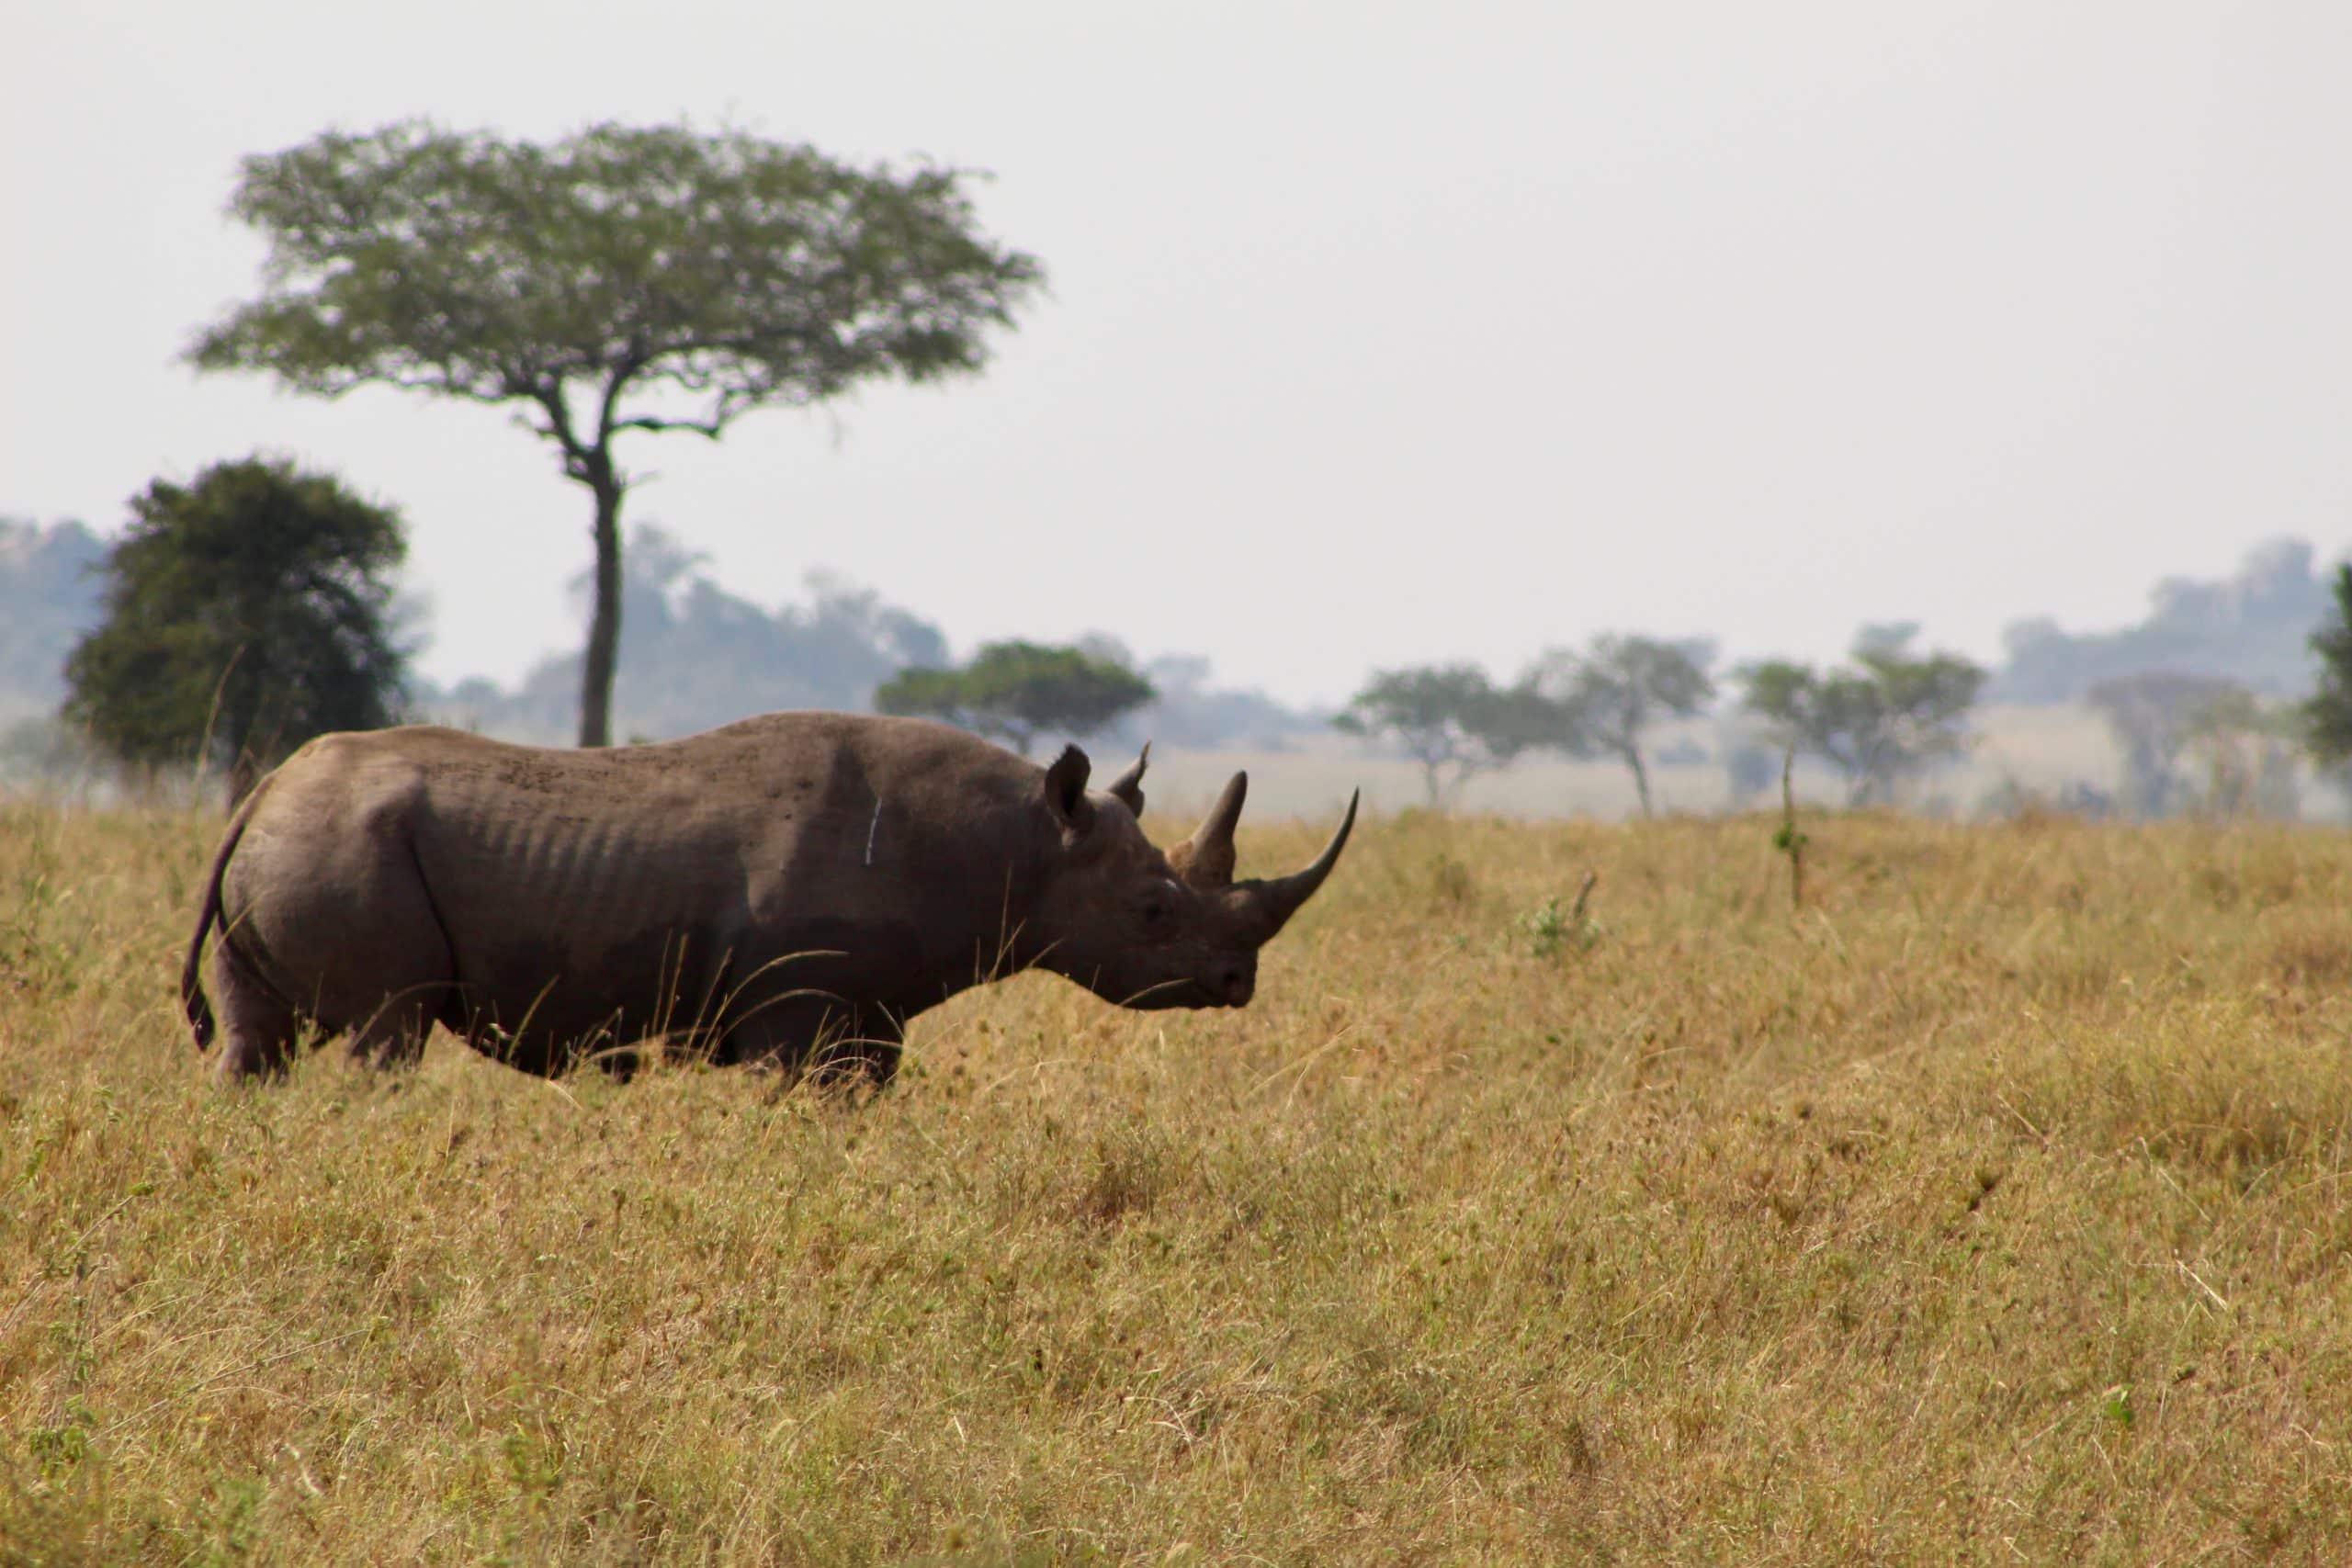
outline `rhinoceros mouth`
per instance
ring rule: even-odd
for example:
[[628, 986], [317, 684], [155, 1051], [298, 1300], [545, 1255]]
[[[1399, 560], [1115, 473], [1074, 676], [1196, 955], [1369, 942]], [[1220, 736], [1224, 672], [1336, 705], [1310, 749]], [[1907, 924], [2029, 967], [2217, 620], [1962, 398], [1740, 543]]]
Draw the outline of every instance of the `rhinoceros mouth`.
[[1160, 982], [1121, 998], [1120, 1006], [1135, 1010], [1199, 1010], [1238, 1005], [1247, 1000], [1246, 994], [1238, 1000], [1231, 1000], [1206, 983], [1192, 976]]
[[1192, 976], [1182, 977], [1158, 983], [1120, 999], [1122, 1006], [1136, 1010], [1195, 1010], [1238, 1008], [1247, 1005], [1254, 993], [1254, 976], [1227, 976], [1221, 983]]

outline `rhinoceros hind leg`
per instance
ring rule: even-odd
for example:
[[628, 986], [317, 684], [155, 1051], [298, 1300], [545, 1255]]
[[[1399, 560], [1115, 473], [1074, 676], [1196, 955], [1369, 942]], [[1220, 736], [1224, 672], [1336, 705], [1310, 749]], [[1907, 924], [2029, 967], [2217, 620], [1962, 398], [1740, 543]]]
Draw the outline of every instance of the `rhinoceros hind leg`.
[[387, 999], [368, 1021], [352, 1030], [346, 1043], [347, 1057], [355, 1064], [382, 1069], [412, 1066], [421, 1058], [429, 1032], [445, 1006], [450, 987], [436, 985], [418, 988], [420, 992]]
[[350, 903], [366, 914], [366, 920], [321, 921], [304, 934], [303, 971], [320, 976], [314, 1011], [323, 1033], [345, 1035], [345, 1054], [354, 1064], [383, 1069], [412, 1066], [419, 1059], [434, 1023], [458, 1017], [456, 967], [450, 948], [414, 863], [403, 855], [385, 855], [369, 862]]
[[219, 944], [211, 968], [212, 991], [220, 1025], [219, 1055], [213, 1068], [218, 1081], [238, 1082], [258, 1076], [279, 1077], [285, 1073], [302, 1027], [297, 1012], [266, 986], [229, 942]]

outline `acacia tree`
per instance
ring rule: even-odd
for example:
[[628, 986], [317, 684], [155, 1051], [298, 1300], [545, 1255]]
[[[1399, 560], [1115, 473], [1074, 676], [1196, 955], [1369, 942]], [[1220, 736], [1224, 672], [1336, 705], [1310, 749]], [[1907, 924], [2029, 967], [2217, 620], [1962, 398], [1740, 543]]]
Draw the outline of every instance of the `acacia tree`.
[[391, 634], [391, 575], [405, 553], [398, 514], [356, 497], [330, 476], [299, 471], [288, 463], [248, 459], [209, 467], [187, 487], [158, 480], [131, 501], [132, 523], [107, 561], [103, 619], [68, 656], [66, 716], [113, 757], [141, 766], [193, 761], [228, 767], [234, 793], [299, 744], [323, 731], [379, 728], [396, 721], [402, 701], [405, 656]]
[[1765, 660], [1741, 670], [1745, 708], [1762, 718], [1774, 741], [1826, 761], [1846, 778], [1849, 806], [1890, 798], [1902, 777], [1963, 751], [1967, 743], [1966, 716], [1988, 672], [1962, 656], [1941, 651], [1917, 657], [1907, 648], [1916, 627], [1868, 628], [1857, 643], [1850, 666], [1822, 671], [1787, 660]]
[[1662, 716], [1693, 716], [1715, 694], [1707, 669], [1714, 658], [1713, 645], [1702, 640], [1669, 641], [1644, 637], [1602, 634], [1581, 654], [1566, 649], [1547, 650], [1524, 681], [1548, 700], [1558, 716], [1556, 745], [1572, 755], [1604, 753], [1621, 760], [1632, 773], [1644, 817], [1654, 812], [1641, 738]]
[[1479, 773], [1502, 767], [1544, 739], [1553, 719], [1542, 698], [1528, 685], [1499, 690], [1476, 664], [1405, 668], [1375, 672], [1331, 724], [1344, 734], [1389, 739], [1422, 765], [1429, 806], [1437, 807]]
[[2225, 677], [2171, 671], [2149, 671], [2109, 679], [2088, 688], [2084, 700], [2104, 721], [2122, 757], [2120, 799], [2124, 809], [2137, 818], [2163, 817], [2195, 805], [2199, 792], [2182, 766], [2193, 750], [2203, 750], [2214, 784], [2221, 784], [2220, 752], [2233, 733], [2245, 728], [2259, 709], [2250, 690]]
[[594, 592], [582, 682], [580, 743], [607, 745], [622, 599], [620, 513], [630, 481], [614, 449], [624, 433], [686, 431], [717, 440], [735, 418], [756, 408], [814, 406], [871, 379], [923, 381], [981, 368], [989, 327], [1003, 327], [1043, 279], [1035, 259], [999, 246], [977, 231], [963, 171], [855, 169], [810, 150], [730, 131], [599, 125], [545, 147], [408, 120], [366, 134], [327, 133], [289, 151], [246, 158], [229, 211], [266, 241], [263, 294], [200, 333], [187, 355], [199, 369], [266, 371], [297, 390], [332, 398], [369, 384], [523, 409], [525, 424], [557, 448], [562, 473], [594, 496]]
[[2188, 716], [2186, 728], [2188, 753], [2199, 763], [2202, 777], [2194, 799], [2195, 808], [2209, 816], [2224, 818], [2251, 816], [2290, 820], [2300, 816], [2300, 789], [2294, 753], [2298, 715], [2291, 708], [2267, 704], [2245, 687], [2234, 687], [2200, 705]]
[[1010, 741], [1025, 757], [1042, 732], [1083, 738], [1156, 696], [1151, 682], [1123, 664], [1075, 648], [1057, 648], [1014, 640], [984, 645], [963, 669], [916, 668], [904, 670], [875, 692], [875, 706], [881, 713], [932, 716]]

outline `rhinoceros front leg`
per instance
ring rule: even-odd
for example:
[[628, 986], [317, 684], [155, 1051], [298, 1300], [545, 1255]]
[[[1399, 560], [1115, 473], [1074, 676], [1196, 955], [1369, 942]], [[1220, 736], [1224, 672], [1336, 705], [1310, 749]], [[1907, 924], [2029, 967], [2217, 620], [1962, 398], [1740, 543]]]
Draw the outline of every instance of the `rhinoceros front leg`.
[[895, 1077], [903, 1054], [903, 1027], [897, 1021], [879, 1017], [851, 1021], [832, 1034], [820, 1038], [808, 1057], [806, 1070], [811, 1080], [824, 1087], [887, 1089]]
[[435, 1006], [431, 1011], [417, 998], [390, 998], [370, 1018], [351, 1031], [346, 1043], [347, 1056], [354, 1064], [383, 1070], [412, 1066], [420, 1060], [437, 1010], [448, 987], [436, 984], [426, 987]]

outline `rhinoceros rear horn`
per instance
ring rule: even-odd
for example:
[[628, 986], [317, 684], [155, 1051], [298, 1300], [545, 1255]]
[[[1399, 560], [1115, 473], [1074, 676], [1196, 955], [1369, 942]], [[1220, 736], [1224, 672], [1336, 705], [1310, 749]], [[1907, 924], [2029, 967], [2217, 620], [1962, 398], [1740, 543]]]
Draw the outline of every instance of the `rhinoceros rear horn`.
[[1136, 760], [1107, 786], [1106, 793], [1124, 803], [1136, 818], [1140, 818], [1145, 808], [1145, 797], [1140, 786], [1148, 764], [1150, 744], [1148, 739], [1143, 745]]
[[1351, 834], [1357, 812], [1358, 795], [1353, 793], [1340, 828], [1315, 861], [1306, 868], [1290, 875], [1249, 885], [1253, 912], [1262, 932], [1255, 939], [1261, 943], [1272, 938], [1305, 902], [1319, 889], [1336, 863]]
[[1247, 772], [1237, 772], [1230, 779], [1210, 811], [1191, 837], [1166, 852], [1170, 867], [1191, 886], [1207, 889], [1229, 886], [1237, 857], [1232, 837], [1247, 794]]

